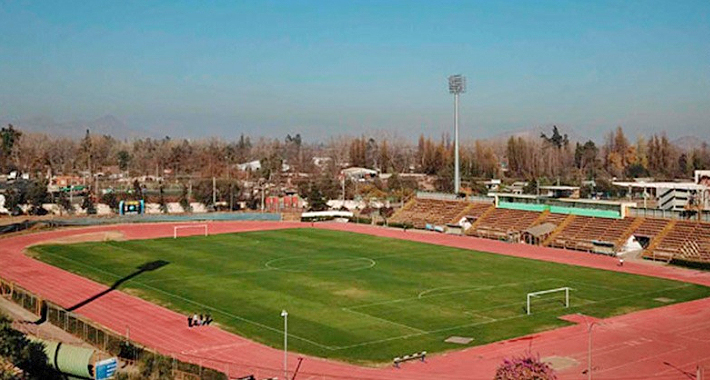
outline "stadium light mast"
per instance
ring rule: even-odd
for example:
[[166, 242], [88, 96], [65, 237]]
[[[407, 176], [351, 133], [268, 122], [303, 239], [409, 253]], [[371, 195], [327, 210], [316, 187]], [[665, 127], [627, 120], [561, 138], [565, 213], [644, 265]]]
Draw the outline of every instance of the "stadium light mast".
[[460, 191], [459, 145], [459, 110], [458, 112], [459, 104], [459, 95], [465, 92], [466, 88], [466, 78], [460, 74], [449, 76], [448, 80], [449, 82], [449, 92], [454, 94], [454, 156], [455, 161], [454, 166], [454, 192], [458, 195]]

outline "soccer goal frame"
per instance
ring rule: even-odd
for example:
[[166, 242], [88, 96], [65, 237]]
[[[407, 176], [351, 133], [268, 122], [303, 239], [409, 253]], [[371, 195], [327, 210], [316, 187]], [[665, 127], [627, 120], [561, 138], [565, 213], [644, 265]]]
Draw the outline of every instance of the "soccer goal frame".
[[570, 287], [562, 287], [558, 288], [528, 293], [527, 296], [526, 309], [527, 315], [531, 315], [531, 298], [535, 297], [539, 297], [541, 295], [565, 291], [565, 307], [569, 309], [569, 293], [571, 289]]
[[204, 236], [208, 236], [209, 235], [208, 226], [207, 224], [197, 224], [193, 225], [186, 225], [174, 226], [174, 239], [177, 239], [178, 235], [178, 230], [184, 229], [197, 228], [202, 228], [204, 231]]

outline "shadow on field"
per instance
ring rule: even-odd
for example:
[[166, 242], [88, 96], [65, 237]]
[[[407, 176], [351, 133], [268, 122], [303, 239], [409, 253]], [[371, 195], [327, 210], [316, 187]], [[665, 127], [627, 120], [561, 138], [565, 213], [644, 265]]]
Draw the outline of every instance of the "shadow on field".
[[70, 307], [65, 310], [69, 311], [74, 311], [92, 302], [116, 289], [122, 284], [146, 272], [155, 271], [171, 263], [163, 260], [157, 260], [141, 264], [143, 265], [138, 266], [136, 271], [116, 281], [107, 289], [93, 296]]

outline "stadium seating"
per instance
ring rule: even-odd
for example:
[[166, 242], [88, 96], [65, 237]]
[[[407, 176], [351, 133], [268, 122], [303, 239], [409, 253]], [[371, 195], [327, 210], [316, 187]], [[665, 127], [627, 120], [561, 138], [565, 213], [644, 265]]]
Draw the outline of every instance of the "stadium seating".
[[523, 230], [533, 225], [540, 217], [540, 213], [535, 212], [509, 209], [497, 208], [482, 217], [475, 225], [467, 231], [467, 234], [474, 236], [496, 239], [507, 238], [513, 235], [518, 234]]
[[[422, 198], [415, 198], [392, 216], [389, 223], [408, 223], [412, 225], [416, 228], [424, 228], [426, 224], [439, 225], [445, 225], [450, 223], [457, 222], [456, 218], [466, 213], [473, 203], [464, 201], [426, 199]], [[490, 204], [480, 204], [490, 208]], [[478, 209], [477, 205], [473, 213]]]
[[646, 237], [653, 238], [659, 235], [666, 227], [670, 223], [670, 219], [665, 219], [645, 218], [642, 224], [634, 231], [634, 235], [642, 236]]
[[554, 247], [572, 249], [593, 252], [599, 252], [610, 253], [614, 252], [624, 243], [625, 239], [630, 233], [636, 218], [613, 219], [581, 216], [576, 216], [573, 220], [558, 233], [549, 246]]
[[697, 222], [693, 221], [676, 221], [675, 225], [662, 237], [655, 247], [647, 252], [644, 257], [664, 260], [679, 259], [687, 261], [710, 263], [710, 223]]
[[545, 214], [543, 218], [537, 221], [534, 225], [536, 225], [546, 223], [551, 223], [557, 225], [555, 226], [560, 226], [562, 223], [568, 216], [567, 214], [549, 213]]

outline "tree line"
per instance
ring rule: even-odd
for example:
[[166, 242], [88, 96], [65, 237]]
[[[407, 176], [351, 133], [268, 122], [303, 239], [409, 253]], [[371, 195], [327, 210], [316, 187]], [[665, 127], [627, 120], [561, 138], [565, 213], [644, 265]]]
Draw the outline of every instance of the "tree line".
[[[27, 133], [9, 125], [0, 131], [0, 171], [5, 174], [12, 170], [36, 174], [96, 174], [109, 167], [128, 173], [133, 177], [150, 175], [178, 182], [186, 178], [235, 178], [238, 174], [235, 165], [254, 160], [260, 161], [261, 168], [249, 174], [249, 180], [277, 184], [285, 182], [282, 166], [287, 163], [290, 172], [307, 173], [310, 183], [323, 182], [322, 177], [336, 178], [341, 167], [354, 166], [376, 169], [382, 173], [422, 173], [439, 177], [437, 189], [450, 192], [453, 169], [453, 143], [447, 135], [436, 138], [420, 136], [415, 144], [396, 136], [338, 136], [322, 141], [306, 142], [300, 134], [288, 135], [282, 139], [242, 136], [232, 141], [218, 138], [197, 139], [147, 138], [120, 140], [108, 135], [96, 135], [87, 130], [82, 138], [59, 137], [46, 133]], [[549, 133], [534, 137], [510, 137], [507, 141], [479, 140], [464, 141], [460, 146], [462, 180], [473, 188], [477, 180], [495, 178], [523, 180], [542, 179], [573, 184], [596, 178], [627, 178], [650, 177], [665, 179], [688, 177], [696, 170], [710, 167], [710, 150], [706, 142], [692, 150], [673, 145], [664, 134], [640, 136], [633, 142], [625, 135], [622, 126], [610, 131], [600, 145], [593, 141], [574, 142], [554, 126]], [[318, 157], [327, 159], [325, 164], [316, 165]]]

